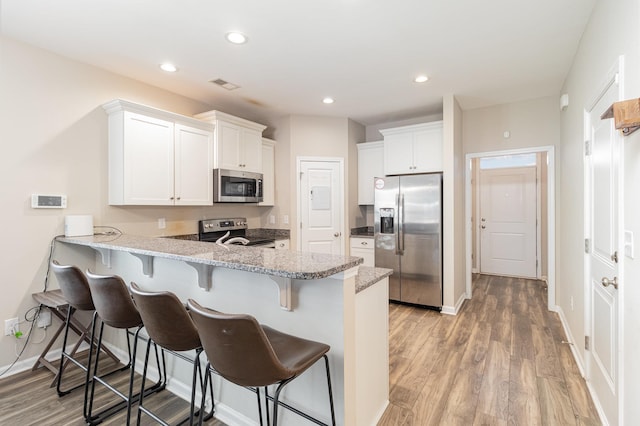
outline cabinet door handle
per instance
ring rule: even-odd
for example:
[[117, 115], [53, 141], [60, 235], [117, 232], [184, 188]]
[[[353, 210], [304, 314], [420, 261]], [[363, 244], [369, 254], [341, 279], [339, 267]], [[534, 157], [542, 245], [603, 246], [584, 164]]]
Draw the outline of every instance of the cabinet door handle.
[[366, 245], [364, 246], [368, 245], [368, 243], [363, 241], [362, 243], [361, 241], [361, 245]]

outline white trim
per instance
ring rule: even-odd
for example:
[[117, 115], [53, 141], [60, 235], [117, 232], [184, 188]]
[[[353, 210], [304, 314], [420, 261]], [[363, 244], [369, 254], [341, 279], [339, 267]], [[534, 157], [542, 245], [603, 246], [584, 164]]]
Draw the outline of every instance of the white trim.
[[541, 247], [542, 241], [542, 193], [541, 189], [542, 179], [542, 169], [541, 165], [542, 161], [542, 157], [539, 151], [536, 155], [536, 278], [540, 280], [542, 273], [542, 251]]
[[472, 210], [471, 205], [471, 160], [477, 158], [491, 156], [546, 152], [547, 156], [547, 209], [548, 213], [547, 224], [548, 237], [547, 241], [548, 297], [547, 306], [549, 310], [554, 310], [555, 306], [555, 279], [556, 275], [555, 268], [555, 254], [556, 234], [555, 223], [556, 219], [555, 202], [555, 146], [542, 146], [536, 147], [475, 153], [469, 153], [465, 155], [466, 168], [465, 169], [465, 218], [467, 225], [465, 234], [466, 246], [466, 297], [471, 299], [472, 291], [471, 258], [471, 246], [472, 242], [471, 225]]
[[442, 314], [453, 315], [457, 315], [461, 308], [465, 300], [471, 298], [469, 297], [468, 297], [466, 293], [463, 293], [459, 298], [456, 303], [455, 306], [446, 306], [448, 305], [443, 306], [441, 312]]
[[298, 250], [302, 250], [301, 240], [302, 234], [301, 229], [301, 196], [300, 192], [301, 188], [300, 184], [301, 180], [301, 166], [303, 162], [326, 162], [328, 163], [339, 162], [339, 187], [342, 192], [341, 201], [341, 206], [339, 206], [341, 236], [342, 239], [341, 248], [343, 254], [347, 252], [348, 233], [345, 227], [345, 212], [346, 204], [345, 195], [344, 158], [340, 157], [319, 157], [297, 156], [296, 159], [296, 224], [295, 222], [297, 236], [296, 241]]

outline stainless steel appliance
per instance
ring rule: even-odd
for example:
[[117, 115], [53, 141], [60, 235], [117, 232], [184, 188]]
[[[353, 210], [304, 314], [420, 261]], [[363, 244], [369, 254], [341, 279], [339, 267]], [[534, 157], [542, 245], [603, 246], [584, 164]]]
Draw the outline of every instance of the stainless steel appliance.
[[275, 248], [275, 239], [254, 237], [247, 235], [246, 231], [248, 227], [246, 218], [230, 218], [226, 219], [214, 219], [200, 220], [198, 238], [200, 241], [213, 242], [218, 242], [222, 244], [240, 244], [248, 246], [271, 248]]
[[247, 172], [223, 169], [214, 169], [214, 195], [213, 193], [214, 202], [231, 202], [254, 203], [263, 201], [263, 175], [260, 173]]
[[384, 177], [375, 179], [374, 224], [375, 254], [375, 266], [389, 268], [394, 271], [389, 280], [389, 299], [394, 301], [442, 309], [442, 173], [428, 174]]

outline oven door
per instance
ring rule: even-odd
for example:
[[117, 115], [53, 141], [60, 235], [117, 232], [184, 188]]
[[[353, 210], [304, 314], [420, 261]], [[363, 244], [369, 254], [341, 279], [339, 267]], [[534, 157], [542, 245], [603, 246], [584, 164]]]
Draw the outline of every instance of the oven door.
[[231, 202], [254, 203], [263, 201], [263, 175], [259, 173], [246, 172], [223, 169], [214, 169], [214, 202]]

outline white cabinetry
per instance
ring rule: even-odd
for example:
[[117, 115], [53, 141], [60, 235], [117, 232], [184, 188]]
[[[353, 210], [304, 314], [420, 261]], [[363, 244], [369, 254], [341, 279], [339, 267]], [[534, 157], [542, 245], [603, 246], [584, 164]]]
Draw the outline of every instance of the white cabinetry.
[[290, 248], [290, 240], [288, 239], [280, 239], [275, 241], [275, 248], [278, 249], [285, 250], [289, 250]]
[[213, 123], [215, 130], [215, 145], [214, 168], [262, 173], [262, 133], [266, 126], [237, 117], [217, 111], [209, 111], [194, 116], [198, 119]]
[[443, 171], [443, 130], [442, 121], [435, 122], [427, 123], [380, 130], [384, 137], [384, 169], [385, 175], [395, 175]]
[[213, 134], [211, 125], [192, 118], [121, 100], [115, 100], [103, 106], [109, 115], [109, 205], [212, 205]]
[[383, 141], [376, 141], [374, 142], [360, 143], [356, 145], [358, 149], [358, 205], [374, 205], [374, 177], [384, 177], [384, 145]]
[[354, 237], [350, 237], [350, 252], [351, 256], [361, 257], [364, 259], [363, 266], [375, 266], [375, 253], [373, 240], [372, 238]]
[[275, 201], [275, 148], [276, 142], [270, 139], [262, 138], [262, 162], [263, 184], [263, 201], [257, 204], [260, 206], [273, 206]]

